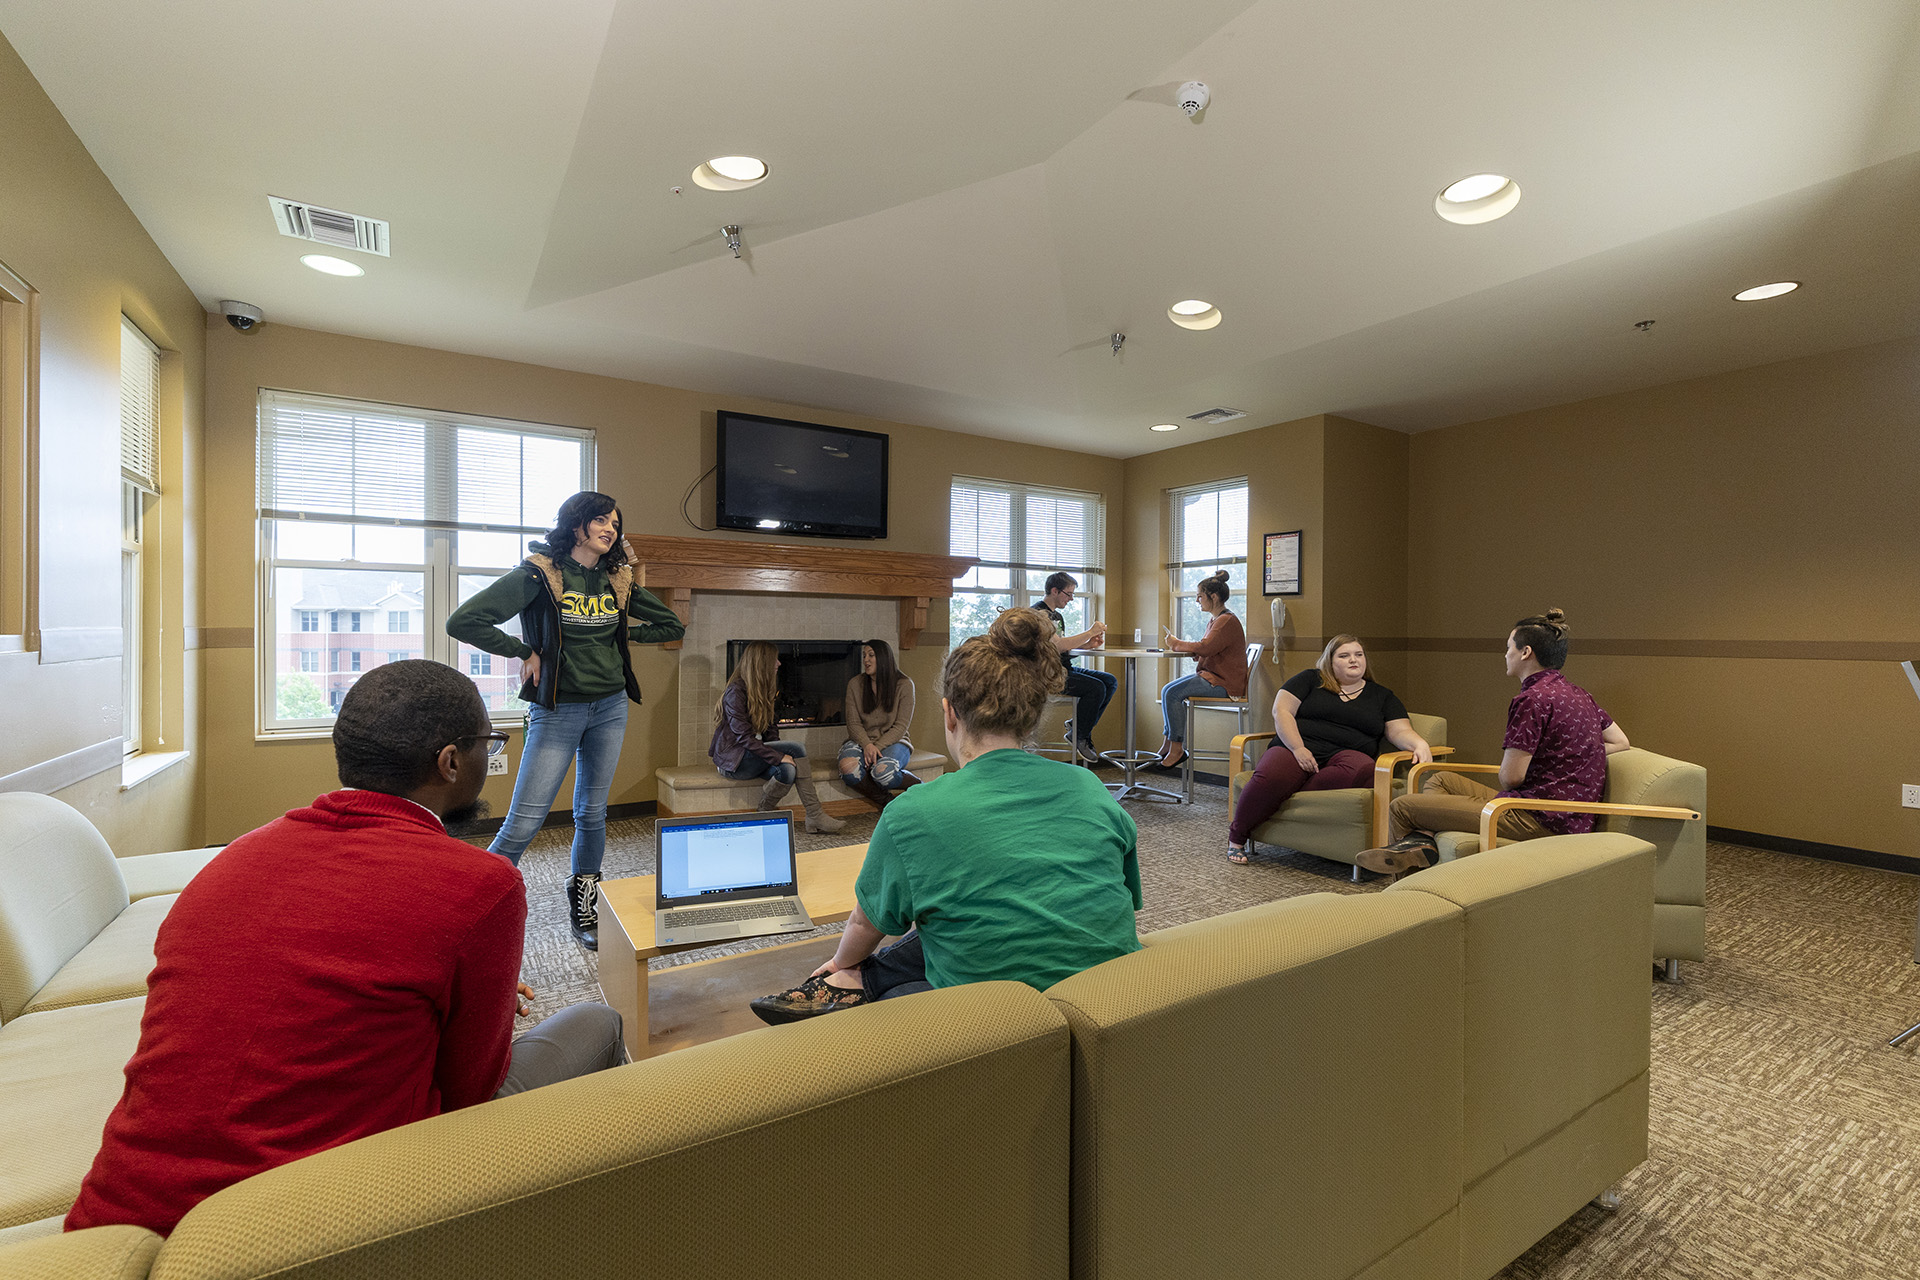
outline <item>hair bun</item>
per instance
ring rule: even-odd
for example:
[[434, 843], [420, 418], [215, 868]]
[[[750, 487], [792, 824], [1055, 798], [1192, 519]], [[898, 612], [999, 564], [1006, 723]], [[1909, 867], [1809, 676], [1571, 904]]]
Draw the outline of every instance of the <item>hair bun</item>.
[[1557, 633], [1564, 634], [1569, 629], [1562, 609], [1556, 608], [1549, 608], [1543, 616], [1543, 621]]
[[1002, 612], [990, 626], [986, 636], [995, 651], [1006, 658], [1032, 660], [1042, 656], [1044, 650], [1051, 650], [1055, 632], [1052, 622], [1046, 615], [1029, 608], [1012, 608]]

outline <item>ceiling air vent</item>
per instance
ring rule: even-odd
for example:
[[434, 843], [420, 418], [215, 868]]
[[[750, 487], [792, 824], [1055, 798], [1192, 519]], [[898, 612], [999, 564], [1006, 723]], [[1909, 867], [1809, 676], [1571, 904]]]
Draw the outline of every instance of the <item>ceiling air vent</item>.
[[1187, 416], [1189, 421], [1210, 424], [1218, 424], [1248, 416], [1245, 411], [1224, 407], [1218, 407]]
[[269, 200], [278, 229], [283, 235], [312, 242], [389, 257], [389, 224], [385, 221], [271, 196]]

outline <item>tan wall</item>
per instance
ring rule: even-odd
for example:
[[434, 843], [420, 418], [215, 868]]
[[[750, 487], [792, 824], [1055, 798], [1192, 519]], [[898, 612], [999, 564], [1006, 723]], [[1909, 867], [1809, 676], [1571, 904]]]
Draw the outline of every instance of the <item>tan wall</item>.
[[[204, 312], [9, 46], [0, 40], [0, 113], [7, 139], [0, 149], [0, 259], [38, 291], [40, 299], [38, 465], [31, 479], [39, 503], [33, 530], [39, 652], [0, 653], [0, 707], [6, 708], [6, 730], [0, 734], [0, 777], [23, 789], [50, 790], [87, 813], [121, 855], [202, 843], [199, 797], [199, 654], [187, 647], [199, 627], [197, 550]], [[96, 762], [120, 733], [119, 469], [118, 464], [120, 317], [124, 312], [162, 348], [162, 504], [147, 533], [150, 592], [147, 747], [196, 755], [124, 793], [118, 764], [77, 781], [61, 762], [77, 751]], [[27, 565], [0, 564], [0, 580], [15, 587]]]
[[1920, 340], [1906, 340], [1807, 358], [1413, 436], [1408, 630], [1417, 638], [1483, 641], [1475, 653], [1420, 651], [1410, 656], [1412, 702], [1450, 717], [1465, 758], [1493, 760], [1512, 687], [1496, 653], [1512, 620], [1552, 606], [1564, 607], [1575, 630], [1567, 675], [1592, 690], [1638, 745], [1704, 765], [1710, 774], [1709, 822], [1735, 829], [1920, 857], [1920, 811], [1899, 807], [1899, 784], [1920, 782], [1920, 707], [1894, 662], [1920, 652]]
[[[1400, 642], [1406, 632], [1409, 436], [1330, 415], [1326, 420], [1323, 551], [1322, 556], [1324, 634], [1351, 633], [1360, 637], [1367, 649], [1370, 670], [1376, 679], [1404, 694], [1407, 669]], [[1299, 666], [1315, 661], [1317, 654], [1302, 654]]]
[[[890, 537], [883, 542], [842, 544], [945, 554], [949, 487], [955, 473], [1102, 491], [1110, 512], [1122, 511], [1123, 465], [1115, 460], [997, 440], [988, 452], [975, 437], [810, 408], [710, 394], [303, 330], [270, 323], [242, 336], [215, 320], [208, 324], [209, 526], [206, 553], [208, 618], [221, 647], [209, 650], [206, 710], [214, 778], [246, 779], [246, 786], [211, 786], [207, 825], [216, 838], [231, 838], [336, 785], [330, 745], [324, 738], [256, 741], [252, 641], [255, 596], [253, 466], [257, 390], [272, 387], [597, 430], [600, 487], [620, 500], [629, 531], [756, 540], [742, 533], [696, 534], [678, 515], [685, 490], [714, 460], [714, 413], [722, 407], [885, 432], [891, 435]], [[653, 769], [676, 762], [676, 653], [643, 646], [633, 653], [646, 704], [634, 710], [609, 803], [617, 804], [654, 800]], [[936, 608], [919, 647], [902, 655], [902, 667], [921, 691], [912, 737], [921, 746], [944, 750], [937, 698], [931, 697], [944, 651], [945, 608]], [[485, 793], [496, 814], [505, 814], [511, 779], [495, 779]], [[710, 480], [690, 508], [703, 521], [712, 517]], [[556, 807], [570, 804], [568, 787]]]

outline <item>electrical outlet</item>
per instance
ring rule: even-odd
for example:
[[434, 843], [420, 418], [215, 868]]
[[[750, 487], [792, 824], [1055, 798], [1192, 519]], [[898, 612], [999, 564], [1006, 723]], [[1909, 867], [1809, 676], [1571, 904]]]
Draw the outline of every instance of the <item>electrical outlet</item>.
[[1903, 807], [1920, 809], [1920, 785], [1906, 784], [1902, 786], [1902, 803]]
[[487, 774], [490, 776], [495, 775], [505, 775], [509, 772], [507, 756], [503, 753], [488, 758]]

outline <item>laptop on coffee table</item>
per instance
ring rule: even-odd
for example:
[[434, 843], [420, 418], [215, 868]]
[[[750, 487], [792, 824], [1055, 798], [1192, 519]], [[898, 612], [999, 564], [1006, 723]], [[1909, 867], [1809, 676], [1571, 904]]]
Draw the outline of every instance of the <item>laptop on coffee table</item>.
[[760, 935], [805, 931], [816, 927], [798, 897], [792, 816], [784, 811], [662, 819], [656, 825], [658, 860], [656, 877], [655, 942], [660, 947], [698, 945]]

